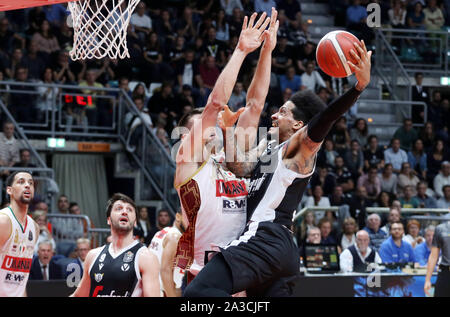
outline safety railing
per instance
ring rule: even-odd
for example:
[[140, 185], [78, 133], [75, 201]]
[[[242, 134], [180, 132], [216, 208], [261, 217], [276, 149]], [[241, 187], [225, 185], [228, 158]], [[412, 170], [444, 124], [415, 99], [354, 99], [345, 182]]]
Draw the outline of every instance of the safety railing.
[[[450, 210], [448, 209], [425, 208], [402, 208], [401, 211], [402, 214], [420, 214], [433, 213], [431, 214], [441, 213], [445, 214], [450, 212]], [[367, 207], [366, 210], [369, 213], [389, 213], [390, 209], [391, 208], [377, 207]]]
[[[377, 50], [377, 65], [383, 69], [389, 69], [395, 73], [395, 68], [398, 64], [396, 60], [400, 61], [406, 71], [410, 73], [419, 72], [443, 76], [448, 76], [449, 48], [449, 32], [446, 30], [438, 30], [434, 31], [415, 29], [395, 29], [384, 28], [376, 30], [377, 40], [376, 44]], [[395, 60], [392, 59], [392, 52], [395, 56]]]
[[90, 239], [92, 248], [96, 248], [101, 246], [107, 243], [107, 239], [110, 234], [110, 229], [108, 228], [89, 228], [88, 231], [88, 238]]
[[[411, 83], [407, 72], [396, 54], [389, 43], [383, 31], [379, 29], [374, 29], [376, 38], [375, 37], [376, 49], [374, 58], [375, 60], [375, 66], [373, 68], [377, 75], [382, 79], [385, 86], [388, 90], [394, 100], [411, 100], [411, 88], [410, 90]], [[398, 87], [402, 85], [406, 87], [403, 91]]]

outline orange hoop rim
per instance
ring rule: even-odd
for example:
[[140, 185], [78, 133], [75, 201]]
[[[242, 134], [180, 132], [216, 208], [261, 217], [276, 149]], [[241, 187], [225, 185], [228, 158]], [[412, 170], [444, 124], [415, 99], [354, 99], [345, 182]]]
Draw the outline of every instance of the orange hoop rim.
[[15, 10], [34, 7], [51, 5], [70, 2], [75, 1], [79, 1], [77, 0], [2, 0], [0, 4], [0, 11], [6, 11]]

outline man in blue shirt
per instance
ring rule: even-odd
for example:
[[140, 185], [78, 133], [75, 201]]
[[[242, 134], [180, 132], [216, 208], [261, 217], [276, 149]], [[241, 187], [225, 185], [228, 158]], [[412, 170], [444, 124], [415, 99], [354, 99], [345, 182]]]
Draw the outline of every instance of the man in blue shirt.
[[432, 242], [435, 230], [435, 226], [428, 226], [425, 230], [425, 243], [422, 243], [416, 246], [414, 250], [416, 262], [418, 262], [421, 267], [426, 267], [427, 265], [428, 259], [431, 252]]
[[360, 5], [361, 1], [359, 0], [353, 0], [353, 4], [347, 8], [346, 14], [346, 18], [347, 30], [355, 32], [358, 37], [360, 36], [365, 43], [370, 43], [374, 35], [371, 29], [367, 26], [366, 22], [367, 16], [367, 12], [366, 8]]
[[370, 239], [370, 247], [376, 251], [378, 251], [381, 245], [386, 239], [388, 235], [385, 231], [380, 228], [381, 224], [381, 219], [379, 215], [375, 213], [373, 213], [367, 217], [367, 221], [366, 222], [367, 226], [362, 229], [366, 231], [367, 231], [369, 235]]
[[279, 77], [279, 82], [281, 91], [284, 92], [286, 88], [290, 88], [292, 90], [292, 94], [300, 90], [302, 85], [301, 76], [295, 74], [295, 68], [292, 66], [286, 70], [286, 74]]
[[381, 245], [379, 252], [381, 258], [384, 263], [401, 263], [416, 262], [413, 248], [409, 243], [402, 240], [404, 232], [404, 228], [402, 222], [395, 222], [391, 224], [390, 232], [391, 236], [385, 241]]

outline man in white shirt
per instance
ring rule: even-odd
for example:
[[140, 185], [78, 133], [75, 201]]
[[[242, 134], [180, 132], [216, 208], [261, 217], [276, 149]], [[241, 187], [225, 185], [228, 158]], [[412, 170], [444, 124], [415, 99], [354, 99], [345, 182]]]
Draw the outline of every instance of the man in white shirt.
[[343, 273], [356, 272], [364, 273], [373, 271], [373, 269], [368, 271], [368, 266], [374, 263], [378, 264], [383, 262], [377, 252], [369, 247], [370, 239], [369, 234], [363, 230], [359, 230], [356, 235], [356, 243], [343, 251], [340, 256], [340, 268]]
[[146, 8], [146, 6], [144, 2], [140, 2], [137, 6], [136, 11], [131, 17], [130, 21], [139, 37], [142, 41], [145, 41], [146, 36], [147, 36], [151, 33], [152, 29], [152, 22], [151, 18], [147, 15], [145, 14]]
[[408, 162], [408, 158], [406, 153], [404, 150], [400, 149], [400, 141], [398, 138], [394, 138], [391, 143], [391, 147], [384, 151], [384, 155], [385, 161], [386, 164], [390, 163], [393, 167], [393, 171], [396, 173], [400, 173], [402, 163]]
[[441, 163], [441, 169], [439, 173], [435, 177], [433, 182], [434, 188], [436, 194], [439, 198], [444, 196], [443, 190], [443, 186], [448, 185], [450, 185], [450, 162], [446, 161], [445, 161]]
[[302, 85], [302, 89], [308, 89], [315, 92], [316, 91], [316, 87], [320, 86], [321, 87], [327, 88], [326, 83], [318, 72], [313, 69], [315, 69], [315, 65], [314, 61], [309, 61], [306, 65], [306, 72], [301, 75], [301, 79]]

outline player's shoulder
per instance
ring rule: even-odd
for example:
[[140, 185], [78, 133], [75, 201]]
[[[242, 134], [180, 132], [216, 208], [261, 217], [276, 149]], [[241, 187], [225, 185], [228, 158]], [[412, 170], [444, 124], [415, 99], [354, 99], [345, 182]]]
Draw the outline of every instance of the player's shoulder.
[[5, 208], [0, 210], [0, 228], [4, 229], [6, 226], [10, 226], [12, 223], [11, 219], [8, 215], [7, 212], [7, 208]]
[[92, 261], [97, 257], [102, 250], [103, 250], [104, 246], [96, 248], [90, 250], [88, 253], [86, 257], [86, 262], [90, 263]]

